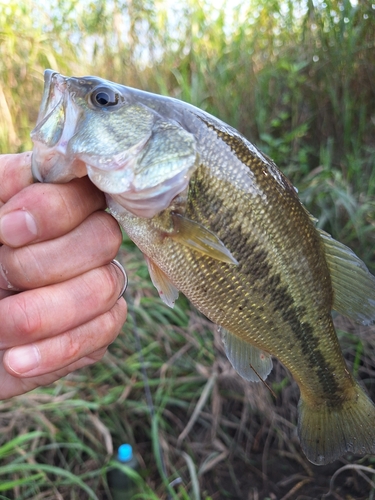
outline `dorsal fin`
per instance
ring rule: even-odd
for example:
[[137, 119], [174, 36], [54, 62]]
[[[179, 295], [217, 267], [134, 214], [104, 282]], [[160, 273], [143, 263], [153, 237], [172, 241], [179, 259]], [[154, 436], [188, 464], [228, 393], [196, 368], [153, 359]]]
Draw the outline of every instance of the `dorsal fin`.
[[372, 325], [375, 321], [375, 277], [371, 274], [362, 260], [358, 258], [352, 250], [346, 246], [332, 238], [329, 234], [322, 230], [318, 229], [324, 246], [327, 263], [330, 271], [334, 295], [333, 309], [340, 313], [349, 317], [359, 323], [365, 325]]

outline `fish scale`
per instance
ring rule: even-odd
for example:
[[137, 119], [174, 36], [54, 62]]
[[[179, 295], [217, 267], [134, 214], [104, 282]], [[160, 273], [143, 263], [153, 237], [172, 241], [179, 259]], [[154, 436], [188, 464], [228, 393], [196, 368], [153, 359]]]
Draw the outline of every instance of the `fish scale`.
[[331, 317], [332, 308], [364, 324], [373, 324], [375, 320], [375, 280], [361, 260], [349, 249], [315, 227], [315, 222], [299, 201], [295, 188], [271, 160], [234, 129], [209, 114], [183, 102], [129, 88], [94, 77], [68, 78], [47, 69], [45, 76], [45, 89], [37, 125], [33, 132], [33, 175], [41, 182], [66, 182], [86, 171], [94, 184], [105, 193], [110, 212], [145, 255], [152, 280], [164, 302], [172, 307], [181, 290], [200, 311], [220, 326], [225, 350], [229, 360], [241, 376], [250, 381], [264, 380], [272, 368], [272, 356], [277, 357], [291, 373], [300, 388], [298, 430], [302, 448], [308, 459], [318, 465], [331, 462], [346, 453], [375, 453], [375, 406], [347, 370]]
[[[316, 326], [314, 334], [311, 327], [307, 322], [302, 325], [304, 315], [300, 313], [306, 310], [306, 296], [299, 299], [304, 301], [299, 310], [294, 305], [299, 295], [300, 283], [295, 286], [296, 293], [293, 289], [293, 284], [288, 286], [274, 285], [282, 280], [279, 274], [273, 274], [271, 265], [267, 264], [267, 252], [262, 241], [258, 243], [244, 239], [244, 229], [235, 237], [233, 229], [229, 230], [211, 223], [212, 213], [210, 209], [210, 198], [219, 199], [218, 186], [208, 181], [204, 187], [197, 181], [196, 177], [208, 178], [198, 171], [193, 180], [194, 188], [191, 195], [193, 201], [187, 206], [187, 216], [213, 229], [229, 248], [240, 264], [236, 269], [223, 263], [218, 274], [226, 280], [235, 274], [237, 279], [229, 290], [214, 285], [221, 282], [210, 267], [205, 275], [205, 280], [209, 280], [213, 301], [217, 300], [221, 305], [225, 304], [228, 296], [233, 298], [233, 302], [229, 303], [227, 317], [223, 319], [212, 312], [213, 305], [203, 306], [197, 298], [193, 300], [199, 309], [204, 309], [211, 320], [222, 325], [241, 336], [249, 339], [267, 352], [278, 352], [278, 357], [293, 373], [301, 371], [299, 365], [294, 369], [293, 358], [305, 359], [307, 350], [316, 351], [316, 342], [313, 342], [315, 348], [309, 349], [312, 339], [320, 336]], [[292, 329], [292, 342], [296, 340], [294, 331], [301, 336], [301, 352], [284, 348], [285, 340], [291, 335], [279, 334], [281, 341], [277, 342], [277, 333], [285, 328]], [[325, 374], [326, 364], [319, 362], [319, 372], [324, 374], [322, 391], [326, 394], [328, 388], [333, 398], [340, 389], [336, 383], [336, 377], [333, 379]], [[333, 332], [333, 325], [329, 314], [330, 310], [329, 293], [320, 299], [326, 303], [327, 324], [321, 325], [324, 332], [329, 328]], [[259, 317], [254, 311], [254, 303], [265, 307], [260, 304], [269, 304], [271, 310]], [[282, 311], [281, 318], [271, 330], [264, 318], [274, 318], [278, 311]], [[315, 394], [317, 385], [316, 380], [311, 381], [311, 374], [308, 374], [308, 383], [313, 385]], [[272, 330], [276, 330], [272, 340], [276, 345], [270, 344], [268, 337]], [[175, 248], [165, 255], [171, 258], [179, 250]], [[267, 218], [262, 217], [262, 225], [267, 231]], [[209, 258], [200, 257], [202, 267]], [[303, 220], [308, 226], [312, 223], [307, 216]], [[252, 256], [246, 251], [256, 245]], [[189, 298], [190, 290], [180, 288]], [[341, 350], [336, 341], [335, 346], [341, 358]], [[233, 311], [240, 313], [240, 317], [233, 318]], [[236, 207], [235, 214], [240, 213], [240, 207]], [[199, 190], [200, 196], [195, 195], [195, 189]], [[306, 231], [308, 235], [312, 233], [308, 227]], [[324, 382], [329, 377], [331, 384]], [[301, 224], [302, 220], [298, 219], [296, 223]], [[215, 214], [215, 220], [221, 219]], [[311, 280], [313, 286], [317, 280]], [[292, 292], [288, 293], [288, 288], [292, 288]], [[266, 337], [267, 341], [262, 341], [262, 337]], [[246, 214], [242, 214], [245, 222]], [[245, 226], [252, 225], [250, 221]], [[322, 267], [326, 268], [324, 260]], [[193, 281], [200, 281], [198, 277]], [[271, 226], [270, 233], [274, 232]], [[320, 268], [318, 273], [323, 274]], [[243, 311], [238, 311], [240, 306]], [[245, 304], [250, 301], [250, 305]]]
[[[297, 313], [291, 308], [293, 300], [284, 287], [280, 289], [278, 294], [274, 289], [269, 292], [275, 297], [270, 302], [272, 310], [266, 309], [261, 316], [254, 312], [254, 304], [266, 308], [263, 296], [259, 301], [259, 291], [253, 289], [240, 269], [233, 270], [228, 264], [217, 265], [214, 260], [199, 254], [168, 239], [164, 245], [159, 248], [159, 252], [151, 252], [147, 246], [139, 245], [142, 251], [150, 256], [166, 273], [176, 285], [196, 306], [202, 312], [213, 321], [223, 326], [242, 338], [250, 340], [260, 348], [271, 353], [277, 352], [279, 358], [299, 382], [301, 389], [307, 394], [311, 393], [315, 402], [319, 393], [324, 394], [325, 399], [340, 399], [347, 390], [348, 374], [342, 361], [341, 351], [336, 339], [330, 315], [326, 314], [326, 321], [320, 324], [321, 329], [316, 328], [314, 332], [308, 328], [308, 324], [302, 325]], [[316, 373], [306, 370], [306, 359], [310, 359], [310, 366], [317, 366]], [[204, 294], [198, 284], [203, 282], [210, 291], [210, 295]], [[274, 327], [270, 329], [263, 318], [273, 318]], [[129, 235], [139, 241], [130, 228], [130, 223], [125, 222]], [[285, 338], [294, 343], [293, 350], [288, 349], [285, 345]], [[317, 348], [316, 344], [322, 342], [325, 353], [325, 358]], [[329, 338], [326, 347], [324, 340], [330, 330], [333, 338]], [[317, 342], [320, 331], [324, 332], [323, 341]], [[334, 358], [333, 369], [326, 360]], [[241, 262], [240, 256], [233, 251], [234, 255]], [[296, 343], [300, 345], [300, 349], [296, 349]], [[278, 305], [275, 311], [273, 304]], [[289, 313], [290, 317], [283, 318]], [[331, 375], [335, 371], [335, 378]], [[256, 259], [253, 264], [257, 266]], [[145, 231], [150, 231], [146, 226]], [[242, 311], [237, 310], [242, 306]]]

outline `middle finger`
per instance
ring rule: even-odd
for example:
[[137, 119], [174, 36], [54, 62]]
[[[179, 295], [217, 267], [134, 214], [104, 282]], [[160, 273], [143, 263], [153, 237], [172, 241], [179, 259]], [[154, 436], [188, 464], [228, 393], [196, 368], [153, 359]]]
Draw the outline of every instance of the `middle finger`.
[[12, 291], [17, 290], [26, 290], [40, 287], [70, 279], [91, 269], [104, 265], [115, 257], [121, 242], [121, 232], [116, 221], [107, 213], [99, 210], [87, 218], [82, 224], [65, 236], [19, 248], [11, 248], [5, 245], [0, 248], [0, 290]]
[[58, 237], [70, 231], [81, 223], [91, 213], [106, 207], [104, 195], [85, 177], [81, 179], [76, 179], [66, 184], [34, 184], [25, 188], [14, 196], [0, 208], [0, 238], [1, 242], [13, 247], [19, 247], [31, 242], [38, 242]]

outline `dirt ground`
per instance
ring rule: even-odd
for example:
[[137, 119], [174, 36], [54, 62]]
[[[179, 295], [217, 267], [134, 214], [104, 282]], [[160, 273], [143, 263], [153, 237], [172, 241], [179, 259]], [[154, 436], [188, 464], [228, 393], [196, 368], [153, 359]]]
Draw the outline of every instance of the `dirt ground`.
[[[236, 470], [237, 479], [242, 475], [242, 479], [235, 488], [229, 467], [221, 466], [207, 480], [207, 492], [211, 495], [213, 500], [221, 500], [225, 498], [236, 500], [318, 500], [322, 499], [333, 500], [368, 500], [374, 496], [374, 486], [369, 483], [372, 479], [365, 480], [356, 469], [346, 469], [344, 464], [335, 463], [321, 467], [309, 465], [310, 472], [303, 466], [288, 458], [274, 455], [276, 456], [268, 460], [268, 472], [267, 477], [262, 477], [260, 470], [255, 467], [250, 467], [239, 461], [235, 461], [231, 464]], [[259, 463], [263, 462], [261, 454], [258, 458]]]

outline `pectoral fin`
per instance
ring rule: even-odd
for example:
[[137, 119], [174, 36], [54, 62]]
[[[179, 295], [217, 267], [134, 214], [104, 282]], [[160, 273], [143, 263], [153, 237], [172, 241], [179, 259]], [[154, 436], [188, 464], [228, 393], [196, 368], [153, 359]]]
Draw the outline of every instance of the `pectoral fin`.
[[239, 374], [243, 378], [248, 381], [255, 382], [264, 381], [272, 370], [272, 359], [270, 355], [245, 341], [221, 327], [220, 328], [223, 342], [226, 354], [233, 367]]
[[366, 266], [355, 254], [352, 250], [341, 243], [335, 240], [327, 233], [318, 229], [324, 244], [326, 259], [330, 271], [334, 295], [333, 309], [363, 325], [372, 325], [375, 321], [375, 278], [369, 271]]
[[174, 307], [175, 302], [179, 296], [179, 292], [177, 288], [173, 285], [165, 273], [149, 258], [146, 255], [145, 257], [148, 267], [149, 272], [152, 282], [157, 290], [161, 299], [162, 299], [165, 304], [172, 308]]
[[176, 228], [175, 234], [171, 235], [171, 238], [180, 243], [206, 255], [214, 259], [231, 264], [238, 265], [238, 262], [220, 239], [212, 232], [200, 224], [184, 217], [184, 216], [177, 214], [173, 214], [174, 227]]

